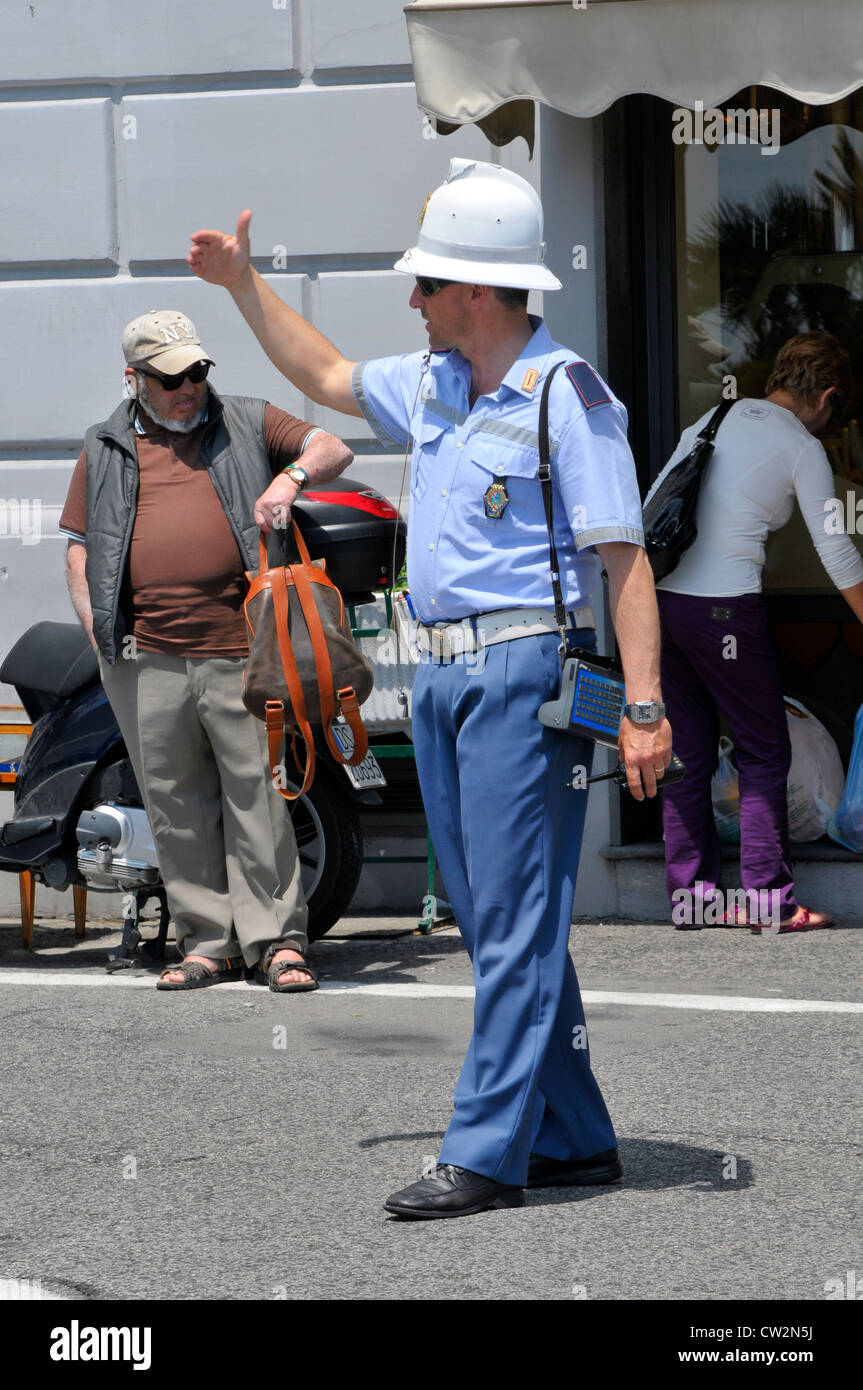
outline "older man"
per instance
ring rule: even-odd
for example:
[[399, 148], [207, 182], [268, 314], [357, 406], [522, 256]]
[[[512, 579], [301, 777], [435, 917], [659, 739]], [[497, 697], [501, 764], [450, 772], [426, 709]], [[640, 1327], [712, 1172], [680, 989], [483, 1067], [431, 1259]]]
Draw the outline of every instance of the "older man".
[[[595, 650], [594, 618], [588, 602], [603, 560], [609, 574], [612, 610], [627, 677], [627, 705], [620, 738], [633, 793], [652, 795], [670, 757], [670, 733], [660, 701], [658, 620], [651, 573], [642, 544], [641, 513], [623, 408], [586, 362], [553, 341], [541, 320], [527, 314], [528, 290], [561, 288], [543, 264], [542, 205], [527, 181], [495, 166], [455, 158], [446, 181], [426, 201], [417, 242], [394, 267], [416, 279], [409, 300], [428, 326], [429, 351], [353, 364], [271, 291], [249, 265], [248, 212], [241, 216], [235, 238], [211, 230], [195, 234], [189, 262], [201, 277], [227, 287], [272, 360], [311, 398], [367, 419], [382, 442], [413, 445], [408, 573], [417, 613], [433, 641], [414, 678], [413, 734], [424, 801], [449, 898], [473, 962], [476, 993], [473, 1036], [455, 1093], [455, 1106], [435, 1172], [389, 1198], [386, 1210], [403, 1219], [449, 1218], [523, 1203], [523, 1185], [614, 1182], [621, 1174], [611, 1121], [590, 1068], [581, 999], [567, 944], [588, 792], [566, 789], [574, 764], [589, 765], [591, 745], [551, 732], [537, 720], [538, 708], [557, 693], [561, 672], [545, 510], [537, 474], [540, 401], [545, 380], [556, 362], [572, 363], [552, 381], [549, 417], [566, 646]], [[459, 660], [457, 654], [481, 649], [484, 660]]]
[[156, 988], [167, 990], [202, 988], [230, 977], [245, 964], [279, 993], [317, 988], [313, 969], [305, 962], [307, 914], [290, 816], [267, 771], [263, 729], [242, 704], [241, 676], [248, 648], [244, 615], [245, 571], [258, 569], [258, 531], [283, 523], [290, 504], [307, 482], [328, 480], [343, 470], [353, 457], [342, 442], [260, 399], [217, 395], [206, 379], [214, 360], [202, 347], [195, 327], [182, 312], [161, 309], [132, 320], [123, 332], [126, 396], [108, 420], [91, 428], [74, 472], [59, 528], [68, 537], [67, 574], [72, 602], [98, 654], [103, 684], [122, 731], [150, 820], [182, 962], [164, 972]]

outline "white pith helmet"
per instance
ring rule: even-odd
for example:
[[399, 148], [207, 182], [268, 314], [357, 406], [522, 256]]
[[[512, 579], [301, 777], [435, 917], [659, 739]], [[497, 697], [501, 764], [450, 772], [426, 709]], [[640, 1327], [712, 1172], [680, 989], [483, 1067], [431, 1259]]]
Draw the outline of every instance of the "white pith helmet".
[[393, 269], [411, 275], [424, 275], [454, 281], [524, 289], [555, 290], [562, 288], [561, 283], [543, 263], [546, 247], [543, 237], [543, 213], [540, 199], [528, 182], [518, 175], [494, 165], [463, 158], [452, 158], [446, 181], [430, 194], [422, 213], [416, 245], [405, 252]]

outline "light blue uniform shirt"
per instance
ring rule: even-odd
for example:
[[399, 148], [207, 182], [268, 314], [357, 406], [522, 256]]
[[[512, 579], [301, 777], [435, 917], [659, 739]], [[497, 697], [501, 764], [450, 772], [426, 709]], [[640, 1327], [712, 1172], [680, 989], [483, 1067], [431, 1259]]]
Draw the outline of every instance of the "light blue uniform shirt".
[[[539, 405], [545, 376], [556, 361], [582, 360], [552, 340], [542, 320], [531, 316], [534, 333], [496, 392], [468, 403], [472, 368], [457, 350], [430, 354], [417, 353], [357, 363], [351, 380], [355, 399], [381, 443], [406, 445], [413, 440], [408, 537], [408, 577], [416, 615], [427, 624], [502, 609], [536, 606], [553, 611], [547, 527], [540, 483], [538, 437]], [[567, 610], [586, 603], [600, 571], [595, 543], [620, 540], [643, 545], [642, 516], [634, 464], [626, 436], [627, 412], [605, 387], [610, 401], [587, 408], [562, 369], [551, 384], [549, 412], [556, 543]], [[486, 516], [484, 495], [495, 477], [503, 478], [510, 501], [499, 520]], [[539, 375], [532, 385], [531, 368]]]

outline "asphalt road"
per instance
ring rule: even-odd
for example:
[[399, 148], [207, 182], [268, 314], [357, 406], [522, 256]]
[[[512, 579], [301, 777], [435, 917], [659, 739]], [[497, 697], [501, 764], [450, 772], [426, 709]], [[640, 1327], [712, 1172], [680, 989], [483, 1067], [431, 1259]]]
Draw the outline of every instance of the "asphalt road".
[[[786, 1011], [777, 1001], [863, 1001], [863, 931], [837, 930], [797, 937], [755, 938], [746, 930], [675, 933], [670, 927], [584, 924], [573, 928], [572, 949], [583, 990], [617, 999], [586, 1005], [594, 1067], [616, 1123], [626, 1177], [619, 1187], [529, 1192], [526, 1207], [444, 1222], [402, 1223], [381, 1210], [386, 1195], [415, 1178], [438, 1149], [471, 1023], [469, 963], [454, 930], [423, 938], [407, 934], [414, 918], [345, 922], [311, 951], [326, 987], [314, 994], [284, 997], [245, 983], [182, 994], [157, 994], [149, 977], [106, 977], [102, 965], [109, 930], [88, 926], [88, 940], [75, 944], [70, 927], [37, 927], [36, 955], [20, 950], [15, 923], [0, 924], [0, 1016], [2, 1055], [0, 1278], [35, 1279], [68, 1298], [200, 1299], [552, 1300], [824, 1299], [826, 1281], [863, 1269], [859, 1238], [860, 1012]], [[736, 997], [773, 1002], [774, 1011], [716, 1005]], [[671, 1007], [637, 997], [671, 994]]]

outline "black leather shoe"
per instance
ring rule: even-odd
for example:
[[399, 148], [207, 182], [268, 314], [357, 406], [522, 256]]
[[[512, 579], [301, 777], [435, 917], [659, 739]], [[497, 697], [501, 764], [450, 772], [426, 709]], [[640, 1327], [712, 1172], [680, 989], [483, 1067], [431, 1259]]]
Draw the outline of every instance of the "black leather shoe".
[[438, 1164], [434, 1173], [391, 1195], [384, 1205], [385, 1210], [403, 1219], [431, 1219], [463, 1216], [494, 1208], [522, 1207], [525, 1201], [523, 1188], [502, 1184], [469, 1170], [451, 1164]]
[[527, 1183], [528, 1188], [548, 1186], [581, 1185], [598, 1185], [616, 1182], [622, 1177], [623, 1171], [618, 1156], [618, 1150], [614, 1148], [580, 1160], [568, 1159], [562, 1160], [535, 1154], [530, 1155]]

